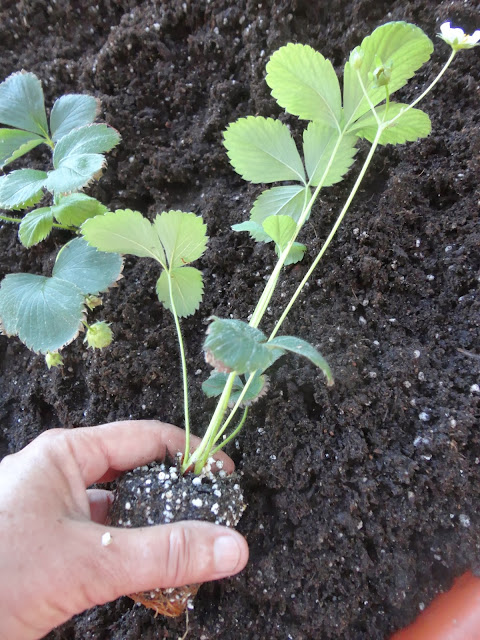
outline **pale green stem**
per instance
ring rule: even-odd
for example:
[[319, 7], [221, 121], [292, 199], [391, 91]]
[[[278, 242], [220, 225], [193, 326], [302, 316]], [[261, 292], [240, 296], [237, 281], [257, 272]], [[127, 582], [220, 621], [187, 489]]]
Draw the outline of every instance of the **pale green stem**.
[[359, 70], [356, 70], [357, 78], [361, 87], [363, 93], [365, 98], [366, 99], [371, 110], [377, 122], [378, 126], [380, 126], [381, 122], [373, 104], [367, 92], [360, 74]]
[[172, 280], [170, 272], [167, 268], [165, 271], [167, 275], [169, 291], [169, 296], [172, 315], [173, 315], [176, 329], [181, 359], [183, 387], [184, 409], [185, 431], [185, 453], [184, 458], [188, 458], [190, 447], [190, 430], [189, 407], [188, 382], [188, 373], [184, 345], [180, 324], [175, 304], [173, 295]]
[[214, 455], [233, 439], [235, 438], [242, 428], [246, 420], [248, 413], [248, 407], [246, 407], [240, 422], [234, 430], [221, 444], [214, 448], [210, 455]]

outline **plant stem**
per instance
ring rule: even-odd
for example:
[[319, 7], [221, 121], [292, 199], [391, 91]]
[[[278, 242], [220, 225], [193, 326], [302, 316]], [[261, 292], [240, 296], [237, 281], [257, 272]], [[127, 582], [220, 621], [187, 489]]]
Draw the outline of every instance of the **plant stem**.
[[219, 445], [211, 452], [211, 455], [215, 455], [219, 451], [239, 433], [243, 426], [246, 420], [248, 413], [248, 407], [245, 407], [243, 415], [239, 423], [233, 432]]
[[185, 435], [185, 450], [184, 459], [188, 458], [190, 447], [190, 430], [189, 407], [188, 382], [188, 373], [184, 345], [180, 324], [173, 296], [172, 278], [169, 269], [165, 269], [168, 281], [170, 305], [176, 328], [181, 360], [183, 388]]

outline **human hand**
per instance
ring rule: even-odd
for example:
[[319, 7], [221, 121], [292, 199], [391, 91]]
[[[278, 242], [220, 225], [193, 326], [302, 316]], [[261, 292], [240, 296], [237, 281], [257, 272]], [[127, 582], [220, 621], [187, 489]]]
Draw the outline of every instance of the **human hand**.
[[[111, 501], [111, 492], [86, 488], [92, 484], [111, 481], [123, 471], [184, 450], [184, 432], [177, 427], [155, 421], [126, 421], [99, 426], [69, 430], [55, 429], [45, 432], [21, 451], [4, 458], [0, 465], [0, 639], [5, 640], [31, 640], [41, 638], [53, 628], [81, 611], [129, 593], [202, 582], [235, 574], [244, 567], [248, 559], [248, 547], [243, 537], [232, 529], [204, 522], [183, 522], [137, 529], [118, 529], [104, 525]], [[226, 454], [220, 453], [215, 457], [223, 461], [226, 472], [233, 472], [234, 464]], [[102, 535], [108, 531], [112, 534], [112, 545], [102, 546]], [[192, 446], [199, 442], [193, 437]]]

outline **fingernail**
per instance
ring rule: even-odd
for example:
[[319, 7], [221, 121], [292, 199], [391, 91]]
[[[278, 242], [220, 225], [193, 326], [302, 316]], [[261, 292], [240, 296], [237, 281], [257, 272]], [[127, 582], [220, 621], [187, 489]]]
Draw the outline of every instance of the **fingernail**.
[[236, 538], [234, 535], [225, 535], [215, 539], [214, 545], [214, 557], [215, 567], [218, 572], [223, 574], [227, 574], [234, 571], [238, 565], [240, 558], [240, 548]]

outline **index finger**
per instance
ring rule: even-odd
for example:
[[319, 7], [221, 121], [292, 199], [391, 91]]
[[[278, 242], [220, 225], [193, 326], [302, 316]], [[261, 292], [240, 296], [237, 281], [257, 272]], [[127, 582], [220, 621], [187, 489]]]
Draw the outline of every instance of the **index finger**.
[[[164, 459], [167, 454], [173, 459], [178, 452], [183, 452], [185, 443], [185, 431], [173, 425], [153, 420], [128, 420], [92, 427], [80, 427], [65, 433], [80, 470], [86, 486], [113, 478], [116, 472], [126, 471], [159, 459]], [[214, 458], [223, 462], [223, 468], [228, 473], [234, 472], [235, 464], [224, 452], [219, 452]], [[191, 435], [191, 451], [199, 444], [200, 438]]]

